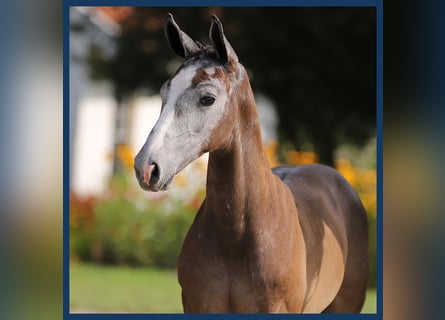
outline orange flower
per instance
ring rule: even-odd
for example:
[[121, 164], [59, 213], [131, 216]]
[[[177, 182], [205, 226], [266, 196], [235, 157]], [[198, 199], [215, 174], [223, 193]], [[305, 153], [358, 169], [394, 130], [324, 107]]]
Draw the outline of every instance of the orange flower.
[[130, 170], [133, 170], [134, 162], [134, 157], [133, 153], [131, 149], [128, 145], [124, 144], [122, 144], [117, 146], [117, 156], [122, 164], [127, 168]]
[[336, 160], [336, 168], [352, 186], [356, 187], [357, 181], [357, 174], [356, 170], [351, 164], [349, 160], [342, 158]]
[[316, 153], [309, 151], [304, 151], [290, 150], [286, 155], [286, 161], [290, 164], [295, 165], [310, 164], [315, 163], [318, 161], [318, 157]]

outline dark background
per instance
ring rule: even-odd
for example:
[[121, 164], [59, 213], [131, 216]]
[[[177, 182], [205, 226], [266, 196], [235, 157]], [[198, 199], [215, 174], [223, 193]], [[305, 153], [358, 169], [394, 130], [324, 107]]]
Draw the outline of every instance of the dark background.
[[164, 81], [171, 76], [166, 67], [174, 57], [166, 42], [163, 28], [166, 15], [171, 12], [182, 29], [195, 40], [207, 40], [211, 14], [217, 14], [222, 21], [226, 35], [249, 73], [254, 92], [261, 92], [271, 98], [276, 104], [279, 117], [279, 133], [281, 142], [288, 143], [295, 149], [312, 149], [318, 154], [320, 162], [330, 165], [334, 165], [334, 152], [340, 144], [352, 144], [360, 147], [375, 135], [376, 125], [376, 8], [251, 8], [141, 8], [133, 9], [108, 7], [108, 14], [118, 18], [123, 30], [117, 41], [117, 54], [110, 59], [106, 59], [98, 46], [91, 51], [90, 60], [94, 76], [108, 78], [114, 85], [114, 95], [123, 108], [126, 97], [137, 90], [144, 89], [149, 92], [157, 92]]

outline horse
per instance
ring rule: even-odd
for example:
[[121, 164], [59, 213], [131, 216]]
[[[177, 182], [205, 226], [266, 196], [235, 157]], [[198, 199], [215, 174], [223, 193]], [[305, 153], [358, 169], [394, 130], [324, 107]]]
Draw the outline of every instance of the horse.
[[172, 15], [168, 14], [165, 25], [165, 33], [170, 49], [184, 61], [171, 78], [162, 85], [160, 92], [162, 103], [160, 116], [134, 161], [135, 175], [142, 189], [152, 191], [166, 190], [176, 174], [193, 161], [205, 153], [209, 153], [206, 186], [206, 196], [185, 238], [178, 262], [178, 280], [182, 289], [182, 305], [185, 313], [359, 313], [363, 305], [368, 281], [368, 224], [366, 214], [360, 199], [349, 183], [333, 168], [319, 164], [270, 168], [262, 143], [260, 125], [254, 97], [247, 73], [225, 35], [221, 21], [213, 14], [209, 34], [209, 44], [196, 42], [179, 28]]

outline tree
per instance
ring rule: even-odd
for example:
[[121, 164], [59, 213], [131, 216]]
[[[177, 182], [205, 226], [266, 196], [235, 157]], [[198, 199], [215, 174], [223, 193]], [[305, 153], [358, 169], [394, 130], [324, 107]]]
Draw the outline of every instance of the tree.
[[[252, 84], [275, 100], [280, 119], [280, 127], [283, 138], [292, 142], [295, 147], [300, 148], [307, 142], [311, 142], [323, 163], [332, 164], [334, 151], [341, 142], [360, 144], [369, 138], [375, 131], [376, 108], [375, 87], [375, 10], [371, 8], [298, 8], [291, 10], [287, 8], [258, 9], [259, 13], [251, 13], [264, 18], [253, 17], [248, 21], [257, 21], [257, 26], [244, 27], [240, 38], [250, 40], [246, 43], [245, 56], [241, 55], [252, 70], [253, 75]], [[267, 28], [259, 26], [267, 20]]]
[[249, 73], [254, 90], [263, 92], [276, 102], [280, 123], [280, 137], [298, 149], [310, 143], [319, 155], [320, 162], [332, 165], [334, 160], [334, 151], [340, 143], [361, 144], [375, 133], [376, 105], [375, 88], [375, 55], [376, 49], [375, 8], [244, 8], [138, 8], [121, 23], [124, 32], [118, 39], [118, 54], [110, 61], [101, 60], [98, 54], [94, 55], [92, 66], [96, 74], [110, 79], [115, 87], [115, 95], [118, 100], [141, 87], [156, 92], [172, 72], [167, 68], [176, 59], [169, 50], [164, 38], [163, 27], [167, 12], [172, 12], [176, 20], [195, 41], [206, 37], [210, 22], [210, 13], [216, 13], [223, 21], [225, 32]]

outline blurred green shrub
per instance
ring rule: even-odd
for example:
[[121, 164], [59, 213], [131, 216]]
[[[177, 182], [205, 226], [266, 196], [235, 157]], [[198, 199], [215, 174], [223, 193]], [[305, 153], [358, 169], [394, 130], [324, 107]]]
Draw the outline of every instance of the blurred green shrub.
[[94, 210], [97, 200], [94, 196], [80, 197], [73, 193], [71, 193], [70, 198], [70, 246], [71, 254], [82, 260], [88, 261], [92, 259], [91, 251], [94, 226]]
[[139, 266], [152, 266], [164, 268], [174, 268], [185, 236], [198, 209], [187, 202], [182, 202], [174, 199], [156, 198], [152, 199], [143, 197], [140, 192], [135, 192], [136, 186], [131, 186], [133, 177], [125, 172], [111, 179], [107, 193], [100, 197], [80, 197], [71, 193], [70, 228], [70, 237], [71, 257], [86, 261], [91, 261], [99, 263], [120, 264]]
[[143, 209], [139, 209], [136, 202], [122, 198], [118, 198], [98, 203], [96, 210], [96, 222], [93, 234], [92, 259], [97, 262], [113, 263], [135, 265], [147, 265], [161, 267], [176, 267], [176, 262], [186, 233], [195, 214], [189, 208], [179, 205], [173, 207], [171, 212], [165, 212], [161, 205], [152, 204]]
[[82, 260], [104, 263], [122, 264], [144, 266], [153, 266], [167, 268], [175, 268], [183, 240], [195, 214], [190, 208], [184, 207], [178, 205], [175, 212], [165, 212], [160, 206], [154, 205], [140, 210], [134, 202], [124, 198], [118, 198], [105, 201], [97, 201], [93, 209], [94, 219], [89, 225], [83, 227], [71, 225], [71, 246], [72, 254]]

